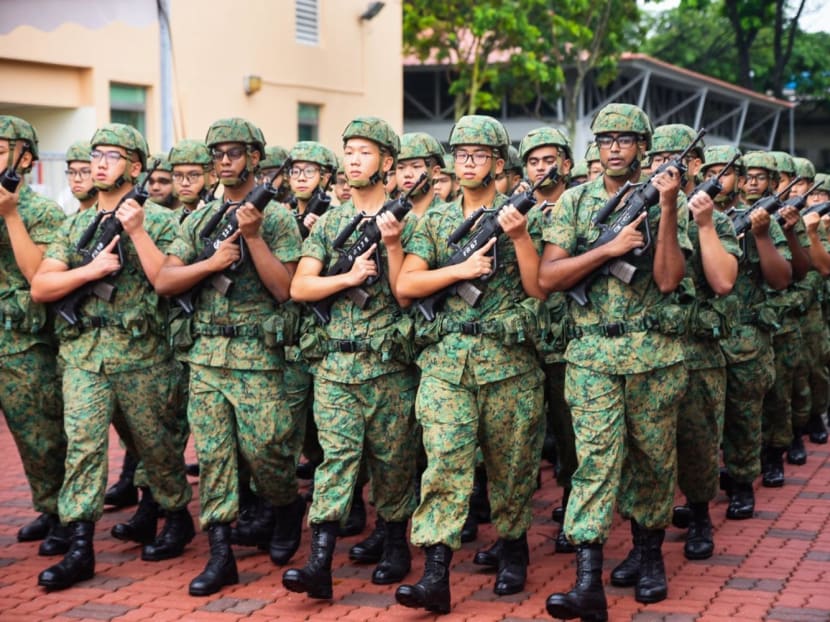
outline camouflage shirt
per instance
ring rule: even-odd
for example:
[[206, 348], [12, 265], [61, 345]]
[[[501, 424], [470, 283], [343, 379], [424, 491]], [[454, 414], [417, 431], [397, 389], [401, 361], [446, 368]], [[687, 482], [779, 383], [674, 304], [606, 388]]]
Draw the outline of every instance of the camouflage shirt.
[[[653, 278], [653, 254], [650, 250], [637, 257], [630, 253], [624, 258], [638, 268], [631, 283], [627, 284], [613, 276], [600, 274], [588, 290], [588, 305], [582, 306], [569, 299], [569, 308], [576, 330], [586, 332], [570, 341], [565, 354], [566, 361], [607, 374], [624, 374], [641, 373], [683, 361], [683, 341], [669, 332], [679, 334], [684, 329], [683, 310], [673, 304], [675, 296], [661, 294]], [[610, 199], [604, 185], [604, 178], [600, 178], [568, 190], [562, 196], [544, 230], [544, 240], [561, 248], [572, 256], [584, 253], [601, 233], [600, 228], [591, 224], [591, 219]], [[693, 249], [687, 234], [689, 216], [685, 198], [682, 193], [678, 195], [678, 235], [680, 247], [688, 253]], [[626, 326], [655, 321], [659, 317], [661, 328], [633, 329], [613, 338], [592, 332], [597, 327], [619, 323]], [[648, 222], [655, 245], [661, 211], [658, 204], [649, 209]]]
[[[45, 305], [33, 303], [30, 296], [30, 285], [17, 266], [5, 221], [0, 218], [0, 356], [20, 353], [39, 343], [54, 343], [53, 334], [47, 328], [47, 311]], [[18, 209], [21, 218], [34, 243], [45, 246], [51, 243], [64, 217], [64, 213], [56, 203], [36, 193], [27, 185], [23, 185], [20, 190]]]
[[[113, 373], [146, 368], [160, 363], [169, 357], [165, 323], [167, 314], [166, 301], [158, 297], [143, 271], [136, 251], [128, 235], [123, 233], [120, 240], [124, 255], [124, 264], [119, 274], [110, 281], [117, 287], [113, 302], [106, 302], [93, 295], [88, 296], [80, 306], [78, 314], [85, 326], [82, 330], [72, 327], [60, 317], [56, 318], [56, 331], [60, 344], [59, 354], [62, 360], [71, 365], [88, 371]], [[46, 258], [54, 259], [74, 268], [82, 264], [83, 257], [76, 249], [76, 245], [98, 211], [96, 206], [68, 216], [46, 252]], [[177, 226], [170, 210], [148, 201], [144, 205], [144, 228], [160, 249], [164, 250], [175, 237]], [[93, 319], [102, 326], [86, 325]]]
[[[252, 260], [248, 258], [236, 271], [225, 270], [224, 274], [234, 281], [226, 297], [208, 283], [204, 284], [195, 301], [196, 308], [192, 325], [194, 340], [192, 346], [180, 358], [185, 361], [205, 366], [247, 370], [270, 370], [282, 368], [284, 359], [283, 343], [286, 330], [293, 330], [285, 325], [287, 315], [261, 281]], [[276, 258], [285, 263], [299, 261], [300, 237], [289, 210], [279, 203], [271, 202], [265, 209], [260, 235]], [[199, 236], [205, 224], [222, 205], [222, 200], [215, 200], [191, 214], [180, 225], [178, 235], [166, 250], [167, 254], [176, 256], [187, 264], [193, 263], [202, 251], [205, 243]], [[235, 336], [225, 336], [221, 331], [234, 332]]]
[[[538, 368], [539, 364], [533, 341], [537, 335], [527, 334], [525, 340], [517, 345], [515, 336], [503, 334], [518, 316], [527, 316], [529, 312], [523, 303], [539, 309], [526, 294], [522, 285], [518, 263], [513, 242], [505, 235], [501, 235], [497, 243], [498, 268], [492, 278], [485, 283], [478, 281], [473, 282], [484, 293], [476, 307], [471, 307], [457, 295], [449, 296], [434, 321], [438, 327], [458, 326], [463, 323], [476, 323], [494, 326], [496, 332], [473, 335], [450, 329], [445, 331], [437, 342], [424, 348], [417, 361], [422, 373], [460, 385], [466, 367], [478, 384], [490, 383], [519, 375]], [[446, 264], [454, 251], [447, 243], [447, 239], [464, 221], [461, 196], [455, 201], [427, 211], [421, 219], [415, 232], [405, 248], [407, 253], [416, 255], [425, 261], [431, 269], [437, 269]], [[541, 252], [541, 212], [533, 209], [528, 215], [528, 229], [538, 252]], [[508, 198], [497, 194], [492, 207], [501, 207]], [[538, 327], [528, 327], [528, 333]]]
[[[390, 373], [405, 370], [409, 366], [404, 362], [395, 358], [384, 360], [384, 353], [377, 351], [383, 347], [382, 343], [394, 338], [394, 332], [412, 332], [397, 329], [406, 325], [411, 329], [411, 319], [402, 311], [392, 293], [388, 280], [386, 249], [382, 241], [377, 245], [381, 255], [380, 278], [372, 285], [362, 285], [370, 297], [364, 309], [360, 309], [347, 295], [338, 295], [331, 307], [331, 321], [322, 328], [323, 338], [326, 342], [350, 341], [370, 345], [370, 349], [356, 352], [333, 351], [324, 353], [322, 360], [315, 366], [315, 374], [328, 380], [343, 383], [357, 383]], [[332, 246], [334, 240], [358, 212], [351, 200], [329, 210], [321, 216], [302, 245], [302, 256], [312, 257], [324, 263], [323, 274], [335, 264], [340, 255]], [[401, 241], [404, 246], [412, 234], [416, 220], [410, 213], [406, 216]], [[356, 242], [361, 233], [357, 229], [346, 242], [343, 248], [348, 248]]]

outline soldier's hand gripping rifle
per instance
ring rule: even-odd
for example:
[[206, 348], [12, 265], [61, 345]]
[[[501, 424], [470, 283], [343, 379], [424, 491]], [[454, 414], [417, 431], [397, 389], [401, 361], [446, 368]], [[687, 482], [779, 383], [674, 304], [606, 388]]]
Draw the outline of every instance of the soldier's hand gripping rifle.
[[721, 178], [726, 174], [740, 156], [737, 152], [714, 178], [709, 179], [696, 186], [689, 195], [689, 199], [701, 192], [706, 193], [713, 201], [717, 195], [724, 189], [720, 182]]
[[[157, 159], [140, 185], [135, 186], [122, 197], [114, 209], [110, 211], [98, 211], [95, 217], [79, 239], [75, 250], [83, 256], [78, 267], [87, 265], [106, 249], [116, 236], [120, 236], [124, 229], [116, 214], [121, 205], [131, 199], [135, 200], [140, 206], [144, 205], [149, 197], [146, 187], [151, 176], [162, 162]], [[79, 323], [78, 311], [88, 296], [94, 295], [107, 302], [112, 302], [117, 287], [110, 281], [122, 271], [124, 263], [124, 252], [120, 238], [115, 248], [118, 255], [120, 267], [114, 272], [103, 278], [88, 282], [53, 304], [58, 314], [73, 327]], [[88, 247], [97, 233], [98, 235], [91, 247]]]
[[319, 184], [312, 194], [306, 206], [304, 213], [296, 215], [297, 221], [301, 236], [304, 240], [309, 234], [309, 230], [304, 223], [305, 216], [309, 214], [313, 214], [319, 217], [327, 211], [331, 204], [331, 198], [328, 192], [335, 175], [331, 173], [325, 185], [321, 187]]
[[783, 204], [779, 210], [775, 212], [775, 217], [777, 222], [782, 225], [784, 224], [784, 218], [781, 214], [781, 209], [788, 207], [795, 207], [799, 214], [805, 206], [808, 197], [822, 185], [822, 181], [816, 181], [804, 194], [794, 197], [788, 198]]
[[781, 198], [791, 189], [793, 185], [802, 179], [802, 177], [795, 177], [787, 186], [778, 193], [763, 197], [754, 203], [752, 206], [745, 210], [734, 214], [733, 220], [736, 236], [740, 237], [746, 234], [751, 228], [751, 214], [759, 210], [763, 210], [773, 216], [783, 205]]
[[[650, 208], [658, 204], [660, 198], [659, 191], [652, 183], [653, 178], [671, 168], [675, 168], [682, 179], [687, 170], [684, 160], [706, 133], [705, 129], [701, 129], [693, 141], [680, 153], [660, 166], [648, 181], [637, 185], [627, 183], [606, 204], [592, 219], [592, 224], [602, 229], [601, 234], [587, 251], [591, 251], [616, 239], [623, 229], [635, 221]], [[625, 283], [630, 283], [636, 272], [635, 266], [620, 257], [605, 263], [598, 269], [588, 274], [567, 293], [580, 305], [585, 306], [588, 302], [588, 289], [597, 276], [611, 274]], [[652, 244], [651, 232], [647, 221], [643, 221], [645, 244], [631, 251], [635, 256], [641, 256]], [[607, 226], [605, 222], [622, 201], [623, 206], [613, 224]], [[631, 192], [625, 196], [630, 188], [634, 188]]]
[[[448, 245], [455, 250], [450, 257], [441, 267], [463, 263], [474, 253], [485, 246], [491, 239], [496, 238], [504, 232], [498, 221], [498, 214], [504, 206], [495, 209], [478, 208], [448, 237]], [[439, 308], [450, 295], [459, 295], [470, 307], [475, 307], [484, 293], [470, 279], [455, 283], [417, 301], [415, 305], [427, 321], [434, 321]], [[547, 173], [526, 191], [512, 196], [505, 205], [511, 205], [525, 216], [537, 203], [535, 192], [544, 182], [552, 178], [557, 172], [557, 166], [552, 166]], [[498, 269], [498, 255], [495, 243], [491, 250], [493, 257], [492, 269], [489, 274], [479, 277], [479, 281], [485, 282], [491, 279]], [[467, 242], [459, 247], [459, 242], [470, 232], [481, 215], [481, 221], [474, 233]]]
[[[239, 228], [236, 212], [242, 205], [251, 202], [260, 212], [279, 195], [280, 188], [273, 185], [274, 180], [283, 174], [286, 168], [292, 164], [287, 159], [271, 176], [267, 181], [253, 188], [243, 200], [237, 202], [225, 201], [211, 217], [202, 229], [199, 235], [204, 244], [201, 252], [195, 259], [194, 263], [206, 260], [213, 256], [223, 242], [235, 234]], [[223, 271], [206, 277], [191, 288], [172, 298], [186, 314], [191, 315], [195, 310], [195, 301], [204, 286], [208, 283], [224, 296], [228, 294], [233, 282]], [[236, 271], [247, 259], [247, 246], [243, 238], [239, 237], [240, 258], [228, 267], [228, 271]]]
[[[356, 215], [337, 236], [333, 242], [334, 249], [338, 251], [339, 257], [331, 268], [323, 272], [320, 276], [331, 276], [348, 273], [352, 268], [357, 258], [367, 252], [372, 245], [378, 245], [382, 236], [375, 219], [385, 212], [389, 212], [400, 222], [412, 208], [411, 197], [413, 193], [420, 189], [427, 179], [427, 174], [423, 173], [412, 188], [406, 193], [384, 204], [374, 217], [369, 217], [363, 212]], [[370, 299], [370, 295], [362, 286], [355, 286], [335, 293], [323, 299], [309, 304], [319, 323], [325, 325], [331, 320], [331, 306], [340, 296], [345, 295], [357, 306], [363, 310]], [[381, 277], [382, 261], [379, 248], [375, 248], [374, 258], [377, 268], [377, 275], [366, 279], [364, 285], [372, 285]], [[360, 225], [361, 236], [347, 249], [342, 248]]]
[[804, 217], [811, 214], [816, 213], [821, 217], [829, 213], [830, 213], [830, 201], [826, 201], [821, 203], [815, 204], [806, 209], [802, 214], [802, 217]]
[[29, 150], [28, 144], [24, 144], [17, 159], [12, 166], [6, 168], [0, 177], [0, 185], [6, 190], [11, 193], [15, 193], [21, 180], [21, 176], [17, 174], [17, 170], [23, 157]]

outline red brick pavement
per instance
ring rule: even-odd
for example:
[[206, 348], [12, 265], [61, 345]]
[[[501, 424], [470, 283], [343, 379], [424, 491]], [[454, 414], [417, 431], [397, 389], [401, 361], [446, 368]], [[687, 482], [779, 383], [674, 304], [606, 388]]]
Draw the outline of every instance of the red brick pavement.
[[[17, 543], [16, 530], [34, 516], [20, 462], [4, 420], [0, 420], [0, 553], [0, 622], [104, 620], [131, 621], [263, 622], [270, 620], [420, 621], [435, 618], [420, 611], [407, 609], [394, 603], [394, 587], [374, 586], [370, 580], [372, 568], [350, 564], [346, 553], [357, 538], [339, 540], [336, 551], [334, 601], [315, 601], [284, 590], [280, 581], [282, 570], [273, 566], [265, 554], [240, 547], [236, 550], [241, 583], [208, 598], [188, 597], [187, 583], [202, 569], [207, 557], [207, 538], [200, 533], [180, 559], [154, 563], [140, 561], [138, 548], [113, 539], [109, 533], [112, 525], [129, 517], [131, 509], [105, 513], [96, 532], [97, 576], [69, 590], [47, 593], [35, 585], [38, 572], [55, 561], [36, 556], [37, 543]], [[716, 530], [716, 554], [711, 560], [691, 562], [683, 558], [681, 533], [670, 529], [664, 551], [670, 582], [669, 599], [647, 607], [636, 602], [631, 590], [606, 586], [612, 622], [830, 621], [830, 485], [830, 446], [808, 445], [809, 457], [806, 466], [786, 466], [787, 483], [782, 489], [757, 489], [757, 517], [746, 521], [725, 521], [725, 497], [719, 497], [712, 511]], [[549, 620], [544, 605], [548, 593], [570, 589], [574, 574], [573, 555], [553, 554], [553, 539], [558, 528], [549, 517], [561, 493], [554, 484], [549, 464], [542, 471], [543, 487], [535, 497], [535, 520], [529, 536], [533, 564], [525, 593], [499, 598], [492, 593], [493, 576], [471, 564], [476, 548], [494, 538], [491, 525], [481, 526], [478, 543], [468, 544], [454, 557], [452, 571], [453, 610], [441, 622], [504, 620], [510, 622]], [[606, 583], [610, 569], [628, 552], [629, 526], [618, 519], [605, 549]], [[111, 480], [116, 477], [121, 454], [112, 435]], [[305, 563], [308, 545], [308, 530], [294, 564]], [[417, 550], [411, 580], [416, 580], [422, 569], [422, 557]], [[195, 516], [198, 508], [196, 501], [190, 506]]]

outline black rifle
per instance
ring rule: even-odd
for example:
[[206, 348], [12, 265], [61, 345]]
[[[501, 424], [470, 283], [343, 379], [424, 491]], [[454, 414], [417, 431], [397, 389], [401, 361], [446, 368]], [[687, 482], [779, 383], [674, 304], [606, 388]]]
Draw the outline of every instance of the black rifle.
[[[427, 180], [427, 174], [423, 173], [412, 188], [405, 194], [386, 202], [374, 216], [368, 216], [362, 212], [358, 213], [337, 236], [333, 242], [333, 247], [339, 254], [337, 261], [320, 276], [332, 276], [346, 273], [351, 270], [357, 258], [364, 253], [373, 245], [378, 245], [382, 237], [376, 222], [376, 217], [385, 212], [390, 212], [400, 222], [412, 208], [411, 197]], [[360, 309], [364, 309], [370, 298], [370, 294], [362, 286], [355, 286], [335, 293], [321, 300], [310, 303], [310, 307], [320, 324], [326, 325], [331, 320], [331, 308], [334, 302], [344, 294]], [[374, 254], [378, 275], [367, 278], [364, 284], [371, 285], [378, 281], [381, 275], [382, 265], [380, 249], [376, 247]], [[361, 236], [347, 249], [342, 248], [360, 225]]]
[[[547, 173], [525, 192], [511, 196], [505, 205], [495, 209], [478, 208], [469, 216], [462, 223], [448, 238], [448, 245], [455, 251], [441, 267], [463, 263], [474, 253], [485, 246], [491, 239], [499, 237], [504, 231], [498, 221], [498, 214], [504, 206], [511, 205], [525, 216], [537, 203], [534, 193], [543, 183], [557, 175], [557, 166], [552, 166]], [[471, 307], [475, 307], [484, 293], [470, 279], [455, 283], [417, 301], [414, 305], [428, 321], [434, 321], [438, 310], [448, 297], [457, 294]], [[489, 274], [481, 276], [478, 280], [482, 282], [489, 281], [498, 270], [498, 261], [497, 244], [493, 244], [491, 251], [493, 258], [492, 268]], [[484, 214], [475, 232], [466, 243], [459, 247], [459, 242], [470, 232], [482, 214]]]
[[[223, 242], [235, 234], [239, 227], [236, 212], [240, 206], [250, 202], [261, 212], [278, 194], [280, 189], [273, 186], [273, 182], [291, 164], [287, 160], [266, 182], [253, 188], [241, 202], [225, 201], [211, 217], [199, 233], [200, 238], [204, 244], [201, 252], [195, 259], [194, 263], [206, 260], [213, 256]], [[210, 275], [186, 291], [172, 298], [188, 316], [195, 312], [195, 301], [205, 284], [210, 283], [222, 296], [227, 296], [234, 281], [223, 272]], [[240, 237], [238, 241], [241, 257], [226, 269], [235, 272], [246, 260], [248, 253], [244, 239]], [[218, 225], [225, 219], [221, 229]]]
[[707, 180], [696, 186], [689, 195], [690, 200], [695, 194], [702, 192], [706, 193], [713, 201], [717, 195], [723, 190], [722, 184], [720, 182], [721, 178], [726, 174], [740, 156], [737, 152], [726, 165], [721, 170], [716, 177]]
[[806, 209], [802, 214], [802, 217], [815, 213], [819, 214], [819, 216], [823, 216], [830, 213], [830, 201], [826, 201], [821, 203], [815, 204]]
[[331, 198], [328, 193], [331, 184], [335, 176], [331, 174], [326, 183], [322, 188], [319, 184], [315, 189], [306, 206], [304, 214], [296, 214], [296, 218], [301, 236], [304, 240], [309, 235], [309, 231], [303, 221], [306, 215], [313, 214], [320, 216], [325, 213], [331, 204]]
[[[627, 182], [592, 219], [592, 224], [602, 229], [601, 234], [588, 250], [590, 251], [611, 242], [621, 233], [622, 229], [632, 223], [650, 208], [659, 203], [659, 192], [652, 182], [653, 177], [675, 167], [682, 179], [688, 169], [683, 161], [705, 134], [705, 130], [701, 129], [687, 148], [655, 170], [651, 179], [644, 183], [632, 185]], [[584, 306], [588, 303], [588, 289], [597, 276], [611, 274], [626, 283], [630, 283], [636, 271], [635, 266], [619, 257], [604, 264], [598, 269], [588, 274], [578, 283], [567, 292], [579, 305]], [[646, 221], [644, 227], [645, 245], [630, 251], [638, 258], [652, 245], [651, 231]], [[616, 209], [620, 202], [624, 204], [617, 218], [612, 225], [605, 225], [605, 221]], [[631, 187], [633, 189], [623, 201], [625, 194]]]
[[775, 214], [783, 205], [781, 197], [789, 191], [793, 185], [802, 179], [801, 177], [795, 177], [786, 187], [776, 194], [765, 196], [755, 202], [752, 206], [745, 210], [735, 213], [733, 217], [733, 223], [737, 237], [744, 235], [751, 229], [751, 214], [758, 210], [764, 210], [771, 215]]
[[28, 144], [24, 144], [18, 157], [13, 166], [7, 167], [0, 177], [0, 185], [6, 190], [11, 193], [15, 193], [19, 184], [20, 184], [21, 178], [16, 171], [19, 166], [23, 156], [30, 150]]
[[[800, 212], [805, 207], [808, 196], [816, 191], [823, 183], [820, 181], [816, 181], [804, 194], [794, 197], [792, 197], [783, 202], [781, 209], [791, 206], [796, 208], [796, 210]], [[779, 210], [775, 214], [776, 221], [783, 226], [784, 219]]]
[[[130, 199], [135, 200], [140, 206], [144, 205], [149, 197], [146, 187], [151, 175], [161, 164], [161, 160], [156, 160], [140, 185], [134, 187], [122, 197], [114, 209], [110, 211], [98, 211], [95, 217], [79, 239], [75, 250], [83, 256], [78, 267], [90, 264], [123, 231], [123, 226], [116, 216], [117, 211], [123, 203]], [[119, 258], [119, 268], [106, 277], [88, 282], [54, 303], [56, 312], [73, 327], [80, 323], [78, 312], [85, 300], [92, 294], [107, 302], [112, 302], [117, 287], [109, 280], [118, 276], [123, 268], [125, 258], [120, 238], [115, 248]], [[91, 248], [87, 248], [97, 232], [98, 236]]]
[[212, 186], [205, 185], [199, 195], [200, 200], [201, 200], [206, 204], [216, 199], [216, 192], [220, 184], [217, 180]]

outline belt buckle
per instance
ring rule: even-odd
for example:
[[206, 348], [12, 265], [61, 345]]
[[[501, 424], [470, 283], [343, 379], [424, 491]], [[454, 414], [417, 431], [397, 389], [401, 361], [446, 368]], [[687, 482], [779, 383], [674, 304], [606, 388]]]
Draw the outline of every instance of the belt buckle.
[[604, 325], [603, 330], [605, 337], [617, 337], [623, 335], [625, 332], [624, 324], [619, 322], [615, 322]]
[[461, 326], [461, 330], [462, 334], [469, 335], [478, 335], [482, 332], [481, 328], [481, 324], [478, 322], [462, 322]]
[[237, 332], [237, 326], [221, 326], [221, 335], [224, 337], [236, 337], [238, 333]]
[[340, 352], [347, 353], [353, 353], [358, 352], [357, 345], [354, 341], [348, 340], [337, 340], [337, 348]]

